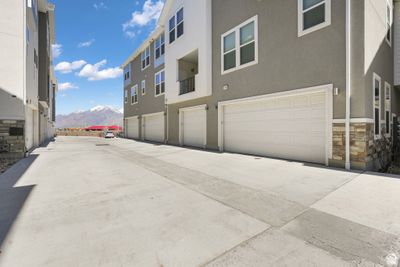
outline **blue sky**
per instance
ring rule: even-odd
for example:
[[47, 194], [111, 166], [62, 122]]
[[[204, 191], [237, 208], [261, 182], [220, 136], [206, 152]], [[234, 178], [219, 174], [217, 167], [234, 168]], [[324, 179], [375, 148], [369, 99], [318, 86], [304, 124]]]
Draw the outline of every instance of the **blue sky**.
[[161, 0], [51, 0], [56, 6], [56, 45], [53, 46], [54, 64], [59, 85], [59, 90], [57, 98], [57, 114], [67, 114], [75, 111], [86, 110], [98, 105], [108, 105], [117, 108], [123, 108], [123, 88], [122, 73], [119, 67], [126, 59], [144, 40], [155, 27], [157, 19], [161, 11], [163, 5]]

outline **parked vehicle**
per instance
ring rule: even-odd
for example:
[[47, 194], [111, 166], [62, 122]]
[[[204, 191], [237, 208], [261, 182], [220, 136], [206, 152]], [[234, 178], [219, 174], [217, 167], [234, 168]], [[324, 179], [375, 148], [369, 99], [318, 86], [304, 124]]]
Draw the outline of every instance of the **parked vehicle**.
[[115, 138], [115, 136], [113, 132], [109, 131], [107, 133], [106, 131], [105, 138], [107, 139], [111, 138]]

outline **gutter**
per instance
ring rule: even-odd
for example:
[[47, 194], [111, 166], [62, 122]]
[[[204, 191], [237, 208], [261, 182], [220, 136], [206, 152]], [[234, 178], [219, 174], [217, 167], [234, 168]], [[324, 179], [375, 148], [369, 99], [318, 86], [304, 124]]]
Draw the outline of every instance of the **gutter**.
[[351, 0], [346, 0], [346, 104], [345, 127], [345, 166], [346, 170], [351, 170], [350, 149], [350, 129], [351, 107]]

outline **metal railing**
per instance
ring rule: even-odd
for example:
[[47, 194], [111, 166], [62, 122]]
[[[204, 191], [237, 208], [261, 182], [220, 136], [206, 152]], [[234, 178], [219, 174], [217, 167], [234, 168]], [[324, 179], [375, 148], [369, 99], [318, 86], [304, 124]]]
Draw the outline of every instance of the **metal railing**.
[[195, 90], [195, 76], [188, 78], [184, 80], [180, 81], [180, 95], [181, 95], [196, 91]]

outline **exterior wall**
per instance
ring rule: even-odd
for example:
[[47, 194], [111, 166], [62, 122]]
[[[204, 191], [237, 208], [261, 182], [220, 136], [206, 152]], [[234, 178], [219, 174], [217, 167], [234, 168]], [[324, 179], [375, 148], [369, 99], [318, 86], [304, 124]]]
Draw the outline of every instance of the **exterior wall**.
[[[139, 128], [140, 138], [142, 138], [142, 128], [141, 130], [142, 124], [140, 116], [153, 113], [164, 112], [166, 111], [165, 100], [165, 94], [155, 96], [155, 74], [164, 69], [164, 64], [155, 67], [154, 46], [154, 41], [150, 45], [150, 66], [143, 70], [141, 68], [141, 55], [137, 56], [130, 64], [131, 73], [130, 74], [130, 82], [127, 82], [124, 87], [124, 90], [128, 90], [128, 100], [126, 104], [124, 101], [124, 118], [139, 116]], [[131, 89], [134, 85], [138, 85], [138, 103], [131, 105]], [[144, 96], [142, 93], [141, 88], [141, 84], [142, 80], [146, 80], [146, 91]], [[125, 127], [126, 130], [126, 124]]]
[[[170, 9], [166, 17], [165, 25], [166, 37], [166, 48], [165, 63], [168, 68], [166, 72], [166, 103], [171, 104], [195, 99], [212, 95], [212, 70], [210, 67], [212, 64], [211, 53], [212, 49], [211, 34], [211, 3], [217, 1], [205, 0], [200, 1], [186, 0], [174, 0], [170, 5]], [[198, 73], [196, 77], [196, 91], [183, 95], [179, 95], [180, 85], [178, 81], [179, 73], [177, 64], [178, 60], [197, 50], [198, 50]], [[184, 34], [169, 45], [169, 31], [168, 24], [169, 20], [182, 6], [184, 9]]]
[[387, 81], [392, 87], [392, 111], [398, 114], [400, 106], [394, 100], [399, 97], [397, 91], [393, 89], [394, 79], [394, 63], [393, 40], [391, 46], [385, 41], [386, 31], [386, 0], [378, 0], [374, 1], [365, 1], [365, 16], [364, 20], [365, 26], [365, 56], [364, 73], [366, 97], [365, 102], [366, 118], [373, 118], [373, 73], [378, 74], [382, 80], [381, 105], [381, 119], [384, 120], [384, 85]]
[[[298, 6], [298, 1], [282, 1], [278, 0], [262, 1], [252, 1], [243, 5], [241, 0], [221, 0], [213, 2], [213, 97], [216, 102], [246, 97], [273, 93], [328, 84], [340, 89], [341, 94], [334, 97], [334, 118], [344, 118], [345, 112], [346, 64], [345, 27], [345, 0], [332, 1], [332, 25], [298, 38], [298, 20], [297, 16]], [[258, 16], [258, 64], [236, 71], [221, 75], [221, 35], [257, 14]], [[229, 85], [229, 90], [222, 90], [224, 85]]]
[[394, 79], [395, 79], [394, 83], [396, 86], [400, 85], [400, 2], [397, 0], [395, 1], [394, 2], [394, 12], [393, 23], [394, 31], [393, 29], [394, 37], [393, 35], [394, 45], [394, 65], [395, 75]]
[[0, 10], [3, 10], [2, 15], [0, 17], [0, 43], [2, 46], [2, 50], [7, 52], [0, 53], [0, 119], [24, 119], [24, 103], [25, 99], [24, 92], [24, 78], [25, 30], [25, 20], [24, 16], [25, 8], [25, 1], [3, 0], [0, 3]]
[[39, 101], [49, 103], [49, 82], [50, 74], [49, 70], [50, 64], [49, 51], [48, 28], [48, 13], [39, 12]]

